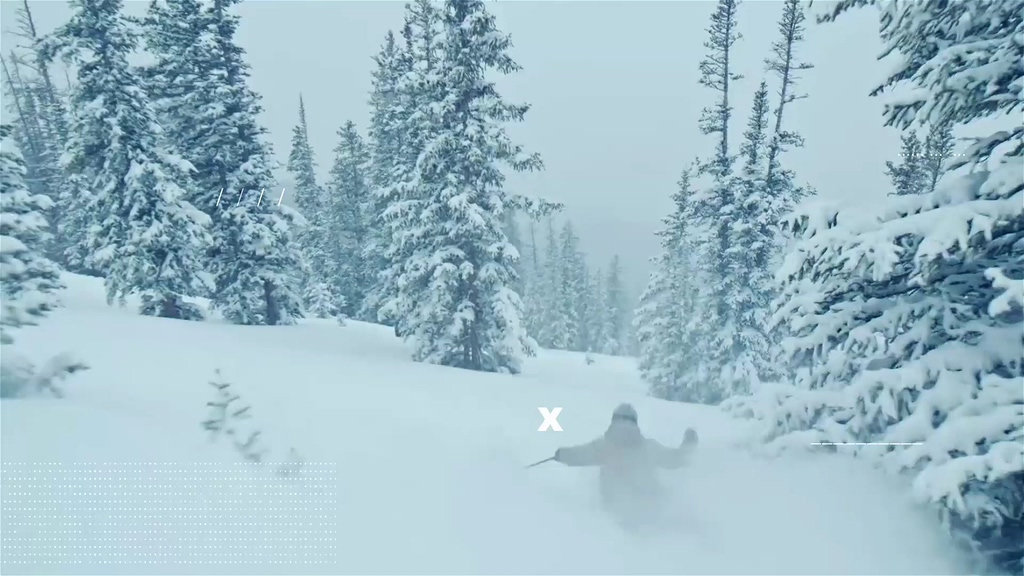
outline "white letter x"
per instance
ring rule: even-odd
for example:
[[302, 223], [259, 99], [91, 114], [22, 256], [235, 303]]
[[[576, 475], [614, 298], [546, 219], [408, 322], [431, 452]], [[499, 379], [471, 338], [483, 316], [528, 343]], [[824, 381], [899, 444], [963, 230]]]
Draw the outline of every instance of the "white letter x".
[[548, 430], [548, 428], [552, 428], [554, 431], [561, 432], [562, 429], [557, 421], [557, 418], [563, 407], [557, 407], [550, 411], [545, 407], [537, 407], [544, 419], [544, 420], [538, 431], [543, 432]]

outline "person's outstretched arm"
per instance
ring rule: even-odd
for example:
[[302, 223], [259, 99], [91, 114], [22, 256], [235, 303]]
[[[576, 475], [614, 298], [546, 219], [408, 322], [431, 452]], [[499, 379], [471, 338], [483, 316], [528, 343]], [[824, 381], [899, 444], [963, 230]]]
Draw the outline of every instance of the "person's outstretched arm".
[[675, 469], [683, 467], [688, 463], [690, 454], [697, 444], [697, 439], [696, 432], [691, 429], [688, 429], [683, 443], [680, 447], [675, 449], [667, 447], [652, 439], [647, 439], [647, 448], [653, 462], [657, 467], [665, 469]]
[[555, 453], [554, 460], [568, 466], [598, 466], [602, 464], [604, 459], [604, 453], [605, 441], [603, 437], [600, 437], [588, 443], [576, 446], [559, 448]]

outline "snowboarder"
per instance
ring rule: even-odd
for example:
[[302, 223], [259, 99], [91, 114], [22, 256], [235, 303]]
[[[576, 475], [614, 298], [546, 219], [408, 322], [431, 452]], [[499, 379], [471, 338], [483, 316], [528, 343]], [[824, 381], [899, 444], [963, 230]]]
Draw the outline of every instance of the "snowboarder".
[[652, 439], [645, 438], [639, 429], [637, 413], [630, 404], [622, 404], [614, 410], [610, 424], [603, 436], [583, 445], [559, 448], [552, 459], [568, 466], [599, 466], [599, 488], [603, 504], [619, 521], [631, 527], [650, 523], [659, 513], [664, 504], [666, 493], [657, 480], [657, 469], [675, 469], [685, 465], [698, 440], [696, 432], [687, 428], [680, 448], [669, 448]]

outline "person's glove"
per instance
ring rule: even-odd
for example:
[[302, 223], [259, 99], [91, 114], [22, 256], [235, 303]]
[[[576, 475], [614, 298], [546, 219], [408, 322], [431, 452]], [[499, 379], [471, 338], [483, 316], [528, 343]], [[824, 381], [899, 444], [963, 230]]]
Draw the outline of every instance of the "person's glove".
[[555, 451], [553, 458], [554, 461], [559, 462], [561, 461], [562, 451], [561, 447]]
[[693, 447], [697, 445], [698, 441], [698, 436], [695, 430], [689, 427], [684, 434], [684, 438], [682, 442], [681, 447]]

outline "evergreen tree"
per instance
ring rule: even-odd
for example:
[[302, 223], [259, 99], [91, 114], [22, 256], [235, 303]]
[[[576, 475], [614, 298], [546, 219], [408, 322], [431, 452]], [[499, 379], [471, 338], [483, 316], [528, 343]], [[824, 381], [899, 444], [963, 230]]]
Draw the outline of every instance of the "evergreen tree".
[[14, 140], [26, 154], [26, 183], [31, 191], [48, 197], [55, 202], [48, 214], [51, 236], [46, 251], [48, 257], [70, 271], [92, 275], [100, 275], [84, 266], [86, 230], [89, 224], [86, 218], [87, 211], [74, 209], [81, 195], [76, 173], [62, 171], [60, 160], [69, 137], [69, 113], [66, 103], [69, 94], [56, 86], [50, 73], [50, 62], [53, 50], [46, 38], [40, 35], [27, 0], [22, 0], [22, 6], [16, 10], [18, 29], [15, 34], [28, 42], [27, 67], [35, 73], [35, 77], [26, 78], [21, 73], [21, 60], [12, 50], [10, 70], [5, 60], [3, 67], [5, 79], [10, 89], [18, 120], [15, 125]]
[[734, 304], [737, 296], [743, 293], [745, 278], [734, 273], [739, 267], [736, 256], [742, 253], [742, 248], [734, 244], [734, 228], [738, 223], [737, 201], [743, 201], [733, 176], [734, 156], [730, 152], [729, 139], [732, 110], [730, 91], [733, 82], [742, 77], [732, 70], [732, 48], [741, 35], [737, 31], [737, 0], [720, 0], [708, 27], [709, 39], [705, 44], [709, 52], [700, 64], [701, 84], [715, 91], [715, 105], [704, 110], [699, 126], [702, 133], [716, 138], [715, 153], [700, 166], [699, 174], [711, 176], [711, 181], [692, 214], [696, 225], [689, 228], [691, 236], [688, 241], [695, 253], [695, 267], [709, 280], [700, 289], [703, 299], [708, 305], [692, 312], [701, 316], [701, 322], [693, 324], [702, 334], [694, 339], [700, 343], [701, 370], [708, 375], [708, 386], [718, 387], [717, 393], [705, 388], [702, 398], [709, 403], [715, 403], [728, 394], [747, 385], [742, 379], [748, 374], [729, 373], [730, 362], [741, 355], [740, 343], [731, 328], [736, 325]]
[[315, 213], [324, 209], [323, 195], [317, 183], [315, 174], [316, 166], [314, 153], [309, 143], [308, 128], [303, 97], [300, 93], [299, 100], [299, 123], [293, 128], [291, 146], [286, 169], [294, 176], [294, 194], [295, 202], [301, 212], [308, 220]]
[[[787, 128], [783, 118], [792, 103], [808, 97], [797, 90], [801, 72], [813, 68], [812, 64], [799, 58], [800, 43], [804, 40], [805, 20], [804, 8], [798, 0], [785, 0], [777, 28], [779, 37], [772, 45], [772, 56], [765, 61], [767, 71], [775, 74], [779, 87], [777, 104], [773, 112], [774, 125], [761, 156], [766, 165], [761, 172], [763, 176], [759, 178], [748, 171], [740, 185], [748, 190], [745, 194], [748, 218], [752, 225], [747, 241], [739, 243], [747, 257], [739, 269], [751, 270], [750, 306], [743, 311], [738, 332], [745, 335], [746, 349], [752, 353], [746, 356], [751, 362], [747, 367], [737, 366], [733, 373], [751, 372], [751, 382], [789, 378], [780, 372], [778, 360], [780, 334], [769, 327], [771, 321], [767, 314], [771, 300], [775, 297], [774, 278], [786, 240], [781, 232], [781, 224], [799, 200], [813, 194], [813, 188], [796, 184], [794, 173], [783, 165], [782, 158], [786, 151], [804, 146], [801, 134]], [[748, 143], [748, 151], [762, 147], [762, 138], [767, 135], [762, 125], [751, 124], [745, 137]], [[752, 116], [759, 116], [767, 112], [762, 100], [764, 84], [756, 97]], [[758, 155], [748, 156], [747, 169], [757, 166]]]
[[52, 82], [47, 63], [27, 0], [16, 12], [19, 24], [19, 36], [31, 42], [31, 68], [36, 71], [36, 78], [25, 79], [21, 73], [19, 64], [20, 60], [12, 51], [10, 68], [6, 60], [0, 59], [16, 122], [12, 126], [12, 140], [22, 151], [26, 170], [25, 181], [31, 193], [45, 195], [55, 203], [49, 211], [50, 236], [45, 251], [48, 257], [59, 263], [66, 263], [65, 252], [69, 246], [67, 235], [59, 233], [59, 226], [63, 223], [67, 200], [61, 176], [60, 159], [68, 134], [67, 113], [61, 95]]
[[[512, 287], [516, 292], [522, 296], [524, 295], [526, 280], [524, 270], [523, 246], [517, 214], [515, 209], [510, 208], [504, 213], [503, 230], [510, 244], [516, 249], [517, 257], [514, 268], [516, 272], [517, 277]], [[528, 326], [528, 321], [524, 320]]]
[[213, 97], [209, 91], [214, 88], [205, 76], [211, 66], [209, 53], [213, 49], [211, 23], [203, 13], [202, 0], [185, 0], [169, 2], [165, 0], [151, 0], [142, 23], [147, 51], [154, 61], [141, 69], [147, 90], [166, 136], [184, 152], [202, 144], [202, 131], [196, 122], [202, 102]]
[[344, 302], [343, 311], [347, 316], [355, 316], [368, 307], [363, 304], [373, 280], [373, 272], [364, 249], [371, 236], [371, 224], [372, 196], [367, 173], [370, 167], [370, 157], [365, 145], [353, 122], [349, 121], [338, 132], [340, 140], [335, 150], [335, 160], [331, 171], [329, 212], [331, 220], [331, 235], [335, 266], [334, 283]]
[[763, 80], [754, 96], [753, 105], [744, 137], [744, 141], [740, 147], [741, 157], [744, 162], [743, 167], [743, 175], [748, 179], [753, 179], [759, 177], [767, 167], [766, 156], [766, 140], [769, 133], [768, 122], [769, 107], [767, 85]]
[[0, 124], [0, 227], [0, 241], [3, 245], [0, 258], [0, 345], [13, 343], [12, 330], [22, 326], [35, 325], [38, 320], [56, 307], [58, 303], [55, 292], [62, 288], [57, 266], [43, 255], [42, 248], [46, 245], [48, 230], [45, 213], [54, 203], [45, 196], [31, 193], [25, 184], [26, 166], [13, 141], [13, 127]]
[[360, 316], [375, 321], [393, 322], [379, 314], [380, 308], [385, 299], [385, 291], [394, 286], [386, 280], [390, 264], [387, 253], [391, 240], [391, 231], [382, 218], [392, 199], [390, 191], [396, 171], [396, 165], [402, 140], [401, 120], [406, 116], [399, 91], [404, 71], [401, 66], [404, 62], [393, 32], [389, 31], [386, 36], [384, 45], [374, 59], [376, 66], [373, 72], [372, 90], [370, 98], [371, 116], [369, 131], [369, 151], [371, 159], [369, 178], [373, 194], [370, 215], [372, 225], [372, 236], [366, 248], [366, 259], [374, 276], [371, 288], [364, 301]]
[[773, 56], [766, 61], [768, 69], [779, 77], [779, 100], [774, 112], [774, 127], [770, 132], [767, 84], [763, 81], [755, 95], [749, 122], [740, 150], [741, 170], [734, 172], [728, 142], [731, 108], [728, 101], [730, 83], [739, 77], [729, 71], [730, 52], [735, 39], [735, 3], [722, 0], [711, 21], [709, 45], [710, 54], [701, 65], [702, 83], [716, 91], [717, 106], [705, 111], [701, 126], [702, 132], [717, 136], [716, 154], [702, 165], [700, 172], [713, 178], [711, 185], [696, 200], [686, 242], [694, 258], [684, 264], [705, 281], [694, 285], [678, 284], [686, 298], [703, 304], [690, 310], [685, 324], [698, 332], [687, 337], [699, 345], [696, 370], [679, 374], [669, 371], [675, 381], [662, 377], [686, 397], [712, 403], [726, 397], [747, 392], [764, 379], [776, 377], [773, 364], [774, 348], [765, 314], [772, 299], [772, 276], [782, 242], [778, 231], [781, 218], [797, 199], [807, 193], [794, 184], [792, 172], [782, 167], [781, 156], [788, 149], [803, 144], [799, 135], [785, 129], [784, 118], [789, 104], [806, 96], [797, 94], [798, 73], [811, 67], [797, 59], [797, 44], [803, 39], [804, 15], [798, 0], [786, 0], [779, 25], [780, 39], [772, 45]]
[[[541, 259], [542, 246], [537, 230], [537, 223], [546, 218], [549, 225], [549, 239], [554, 235], [553, 222], [550, 215], [562, 208], [561, 204], [550, 203], [540, 200], [533, 200], [522, 197], [515, 197], [514, 202], [517, 211], [526, 215], [528, 236], [522, 245], [515, 243], [518, 236], [518, 227], [511, 229], [510, 240], [521, 255], [517, 270], [521, 273], [522, 295], [527, 332], [543, 347], [552, 348], [551, 338], [554, 333], [565, 334], [565, 321], [548, 322], [556, 317], [559, 311], [555, 303], [556, 286], [558, 282], [558, 270], [548, 264], [559, 260], [557, 241], [545, 249], [546, 259]], [[559, 337], [560, 343], [566, 339]]]
[[[241, 0], [216, 0], [198, 5], [198, 11], [175, 3], [171, 12], [182, 20], [150, 25], [195, 28], [178, 36], [168, 32], [167, 37], [181, 39], [152, 45], [159, 63], [178, 59], [190, 81], [178, 90], [150, 82], [163, 98], [188, 98], [180, 109], [189, 111], [190, 120], [179, 124], [182, 130], [175, 139], [196, 170], [197, 191], [192, 202], [212, 217], [213, 246], [208, 255], [208, 267], [216, 282], [211, 304], [230, 322], [241, 324], [287, 324], [302, 313], [299, 280], [302, 268], [301, 250], [293, 234], [306, 223], [300, 215], [265, 195], [276, 187], [272, 173], [276, 166], [264, 129], [259, 123], [259, 96], [248, 87], [249, 66], [244, 62], [244, 51], [234, 42], [239, 18], [229, 10]], [[150, 71], [149, 78], [174, 77], [173, 68], [166, 72]], [[189, 34], [198, 34], [197, 41]]]
[[500, 162], [516, 170], [540, 169], [540, 157], [527, 155], [506, 136], [502, 123], [522, 120], [529, 106], [504, 103], [485, 74], [489, 71], [512, 73], [520, 68], [506, 53], [512, 42], [496, 29], [493, 15], [489, 14], [480, 0], [448, 0], [443, 7], [444, 48], [437, 75], [429, 78], [425, 91], [435, 104], [420, 113], [430, 119], [429, 141], [417, 163], [415, 184], [422, 195], [413, 199], [416, 221], [399, 220], [405, 227], [398, 230], [412, 241], [412, 256], [401, 272], [396, 307], [410, 312], [403, 321], [416, 342], [416, 360], [486, 371], [520, 372], [522, 357], [533, 353], [535, 344], [522, 327], [522, 301], [510, 286], [515, 282], [516, 253], [502, 230], [502, 219], [509, 196], [504, 190]]
[[388, 233], [382, 254], [387, 266], [379, 275], [379, 280], [369, 299], [369, 305], [377, 309], [377, 315], [380, 320], [394, 323], [396, 335], [408, 334], [404, 321], [412, 315], [411, 301], [399, 297], [398, 285], [406, 272], [406, 266], [412, 259], [417, 241], [410, 236], [420, 225], [418, 216], [428, 196], [426, 176], [417, 164], [426, 146], [435, 136], [440, 122], [431, 107], [445, 97], [438, 73], [444, 48], [440, 43], [444, 33], [439, 11], [427, 0], [418, 0], [407, 7], [402, 33], [404, 44], [394, 63], [397, 80], [394, 119], [396, 145], [387, 184], [375, 190], [375, 205], [382, 225]]
[[902, 145], [901, 150], [901, 161], [899, 165], [890, 161], [886, 161], [886, 173], [893, 183], [894, 191], [890, 194], [903, 196], [920, 194], [926, 191], [927, 181], [922, 144], [916, 133], [912, 129], [901, 136]]
[[923, 149], [923, 165], [927, 178], [926, 191], [933, 192], [936, 188], [938, 181], [944, 173], [948, 162], [953, 154], [954, 142], [951, 123], [943, 121], [932, 123], [924, 142]]
[[746, 392], [764, 378], [774, 376], [771, 340], [768, 335], [768, 324], [765, 314], [772, 300], [773, 258], [780, 245], [778, 238], [780, 212], [769, 192], [765, 174], [771, 167], [771, 144], [766, 144], [766, 134], [768, 107], [766, 83], [762, 82], [756, 94], [740, 151], [744, 161], [742, 171], [730, 180], [735, 201], [728, 219], [731, 223], [727, 241], [729, 247], [725, 253], [729, 277], [727, 285], [727, 323], [719, 333], [720, 340], [728, 343], [723, 349], [729, 351], [726, 357], [710, 357], [724, 363], [711, 369], [718, 374], [726, 395]]
[[529, 243], [522, 255], [526, 257], [522, 266], [525, 271], [524, 292], [523, 296], [525, 320], [528, 332], [542, 346], [547, 346], [544, 336], [543, 324], [544, 320], [546, 275], [540, 261], [538, 246], [537, 225], [536, 220], [531, 218], [528, 222]]
[[73, 57], [79, 71], [73, 101], [79, 112], [70, 130], [74, 135], [67, 150], [68, 165], [79, 171], [83, 182], [89, 182], [91, 194], [87, 208], [92, 224], [86, 239], [90, 252], [85, 263], [104, 272], [108, 301], [119, 299], [123, 306], [127, 294], [138, 293], [142, 296], [142, 313], [173, 318], [195, 319], [200, 315], [195, 305], [185, 305], [181, 297], [202, 292], [210, 285], [202, 269], [201, 255], [209, 243], [208, 218], [185, 200], [191, 166], [177, 155], [164, 139], [140, 78], [127, 62], [136, 45], [136, 37], [121, 12], [121, 0], [79, 0], [72, 3], [75, 12], [69, 22], [55, 32], [51, 44]]
[[704, 45], [709, 51], [706, 57], [700, 63], [700, 84], [715, 91], [717, 100], [713, 106], [703, 110], [700, 125], [701, 132], [706, 135], [717, 135], [716, 149], [712, 159], [702, 168], [718, 178], [724, 178], [731, 172], [732, 160], [729, 147], [729, 124], [732, 114], [732, 108], [730, 100], [731, 83], [743, 77], [736, 73], [731, 59], [733, 46], [742, 37], [737, 28], [737, 10], [740, 0], [719, 0], [708, 29], [709, 38]]
[[398, 136], [400, 112], [399, 107], [399, 87], [401, 70], [399, 66], [400, 48], [392, 31], [388, 31], [384, 44], [379, 53], [373, 57], [377, 68], [372, 72], [373, 78], [370, 100], [371, 114], [369, 133], [372, 162], [371, 181], [375, 188], [384, 188], [390, 184], [395, 161], [398, 154], [400, 140]]
[[615, 254], [610, 263], [604, 285], [602, 309], [603, 320], [602, 341], [601, 349], [603, 353], [613, 355], [626, 355], [626, 311], [625, 296], [622, 284], [619, 256]]
[[691, 402], [708, 402], [717, 399], [720, 393], [716, 384], [712, 382], [701, 372], [699, 343], [703, 335], [700, 329], [702, 318], [697, 312], [708, 307], [699, 305], [703, 273], [697, 264], [699, 257], [691, 241], [696, 235], [692, 228], [698, 223], [694, 217], [695, 203], [693, 198], [696, 193], [691, 184], [692, 169], [683, 172], [677, 192], [673, 196], [674, 212], [664, 219], [664, 228], [658, 232], [662, 251], [653, 261], [654, 269], [635, 313], [633, 324], [635, 331], [641, 373], [650, 386], [651, 395], [659, 398]]
[[626, 328], [626, 355], [633, 357], [638, 357], [639, 355], [640, 349], [636, 322], [635, 321], [637, 308], [639, 308], [639, 301], [633, 312], [633, 321], [627, 323]]
[[892, 182], [895, 190], [889, 195], [906, 196], [933, 192], [953, 153], [953, 145], [952, 124], [946, 121], [932, 123], [923, 141], [913, 128], [908, 128], [901, 137], [901, 163], [886, 162], [886, 173]]
[[572, 313], [575, 318], [574, 341], [570, 343], [570, 350], [584, 352], [593, 351], [596, 344], [598, 334], [594, 331], [597, 306], [592, 277], [584, 254], [577, 248], [574, 252], [572, 258], [568, 260], [566, 273], [567, 286], [575, 287], [575, 292], [568, 299], [572, 308]]
[[788, 149], [803, 146], [803, 139], [798, 133], [786, 129], [784, 122], [785, 112], [790, 104], [807, 96], [796, 91], [800, 72], [813, 68], [811, 64], [800, 60], [797, 53], [799, 43], [804, 40], [805, 18], [804, 8], [799, 0], [785, 0], [782, 15], [778, 24], [779, 39], [772, 44], [772, 56], [765, 61], [767, 70], [775, 74], [779, 82], [778, 102], [774, 112], [774, 127], [767, 151], [767, 168], [764, 180], [768, 204], [771, 210], [769, 217], [773, 225], [777, 225], [779, 218], [788, 213], [799, 199], [809, 194], [809, 190], [798, 187], [793, 181], [793, 175], [781, 165], [781, 155]]
[[[944, 187], [933, 193], [903, 195], [880, 203], [870, 218], [835, 207], [808, 206], [791, 219], [798, 238], [779, 275], [784, 279], [777, 317], [789, 327], [785, 349], [798, 377], [794, 386], [779, 386], [764, 396], [735, 403], [734, 409], [764, 415], [764, 436], [776, 447], [822, 442], [863, 442], [846, 450], [896, 471], [913, 474], [916, 496], [935, 504], [946, 524], [989, 565], [977, 568], [978, 573], [1020, 573], [1024, 568], [1024, 404], [1020, 382], [1024, 374], [1024, 341], [1019, 326], [1024, 314], [1024, 244], [1024, 127], [1018, 126], [979, 138], [951, 163]], [[1020, 0], [989, 0], [971, 3], [843, 1], [831, 7], [828, 21], [856, 5], [880, 4], [881, 36], [887, 52], [900, 52], [900, 64], [874, 93], [913, 86], [915, 98], [896, 101], [885, 106], [885, 123], [900, 129], [944, 120], [961, 125], [1021, 112], [1020, 90], [1024, 77], [1019, 41], [1024, 3]]]
[[589, 296], [591, 300], [589, 319], [589, 330], [591, 334], [591, 350], [598, 353], [610, 354], [606, 345], [609, 338], [608, 314], [606, 310], [607, 298], [606, 275], [603, 269], [599, 267], [593, 271], [588, 281], [590, 289]]
[[547, 225], [545, 251], [543, 261], [544, 271], [539, 275], [538, 282], [539, 287], [538, 296], [543, 300], [540, 307], [541, 317], [540, 325], [542, 329], [537, 332], [539, 340], [544, 347], [555, 349], [567, 349], [570, 339], [570, 325], [569, 318], [565, 316], [562, 304], [561, 287], [562, 259], [558, 237], [555, 231], [554, 219], [550, 217], [546, 221]]
[[294, 178], [296, 204], [308, 223], [307, 227], [299, 236], [299, 242], [303, 249], [303, 293], [306, 310], [318, 318], [331, 318], [339, 313], [341, 300], [333, 286], [330, 246], [332, 241], [329, 228], [329, 217], [323, 191], [316, 181], [315, 171], [316, 165], [313, 151], [310, 145], [304, 103], [300, 94], [299, 103], [299, 124], [293, 128], [292, 145], [288, 160], [287, 168]]
[[565, 221], [559, 236], [558, 261], [553, 267], [557, 280], [555, 295], [555, 304], [560, 310], [558, 317], [565, 322], [564, 343], [552, 342], [555, 349], [579, 350], [581, 320], [579, 303], [584, 294], [586, 277], [584, 273], [583, 259], [578, 247], [579, 241], [576, 235], [571, 221]]
[[[0, 58], [2, 64], [4, 84], [10, 96], [8, 102], [15, 119], [14, 124], [9, 123], [11, 143], [24, 151], [20, 153], [25, 170], [24, 183], [33, 195], [44, 195], [54, 201], [55, 195], [50, 183], [46, 145], [46, 130], [43, 124], [37, 87], [30, 81], [26, 81], [20, 71], [19, 58], [12, 51], [10, 61]], [[56, 173], [56, 169], [49, 172]]]

